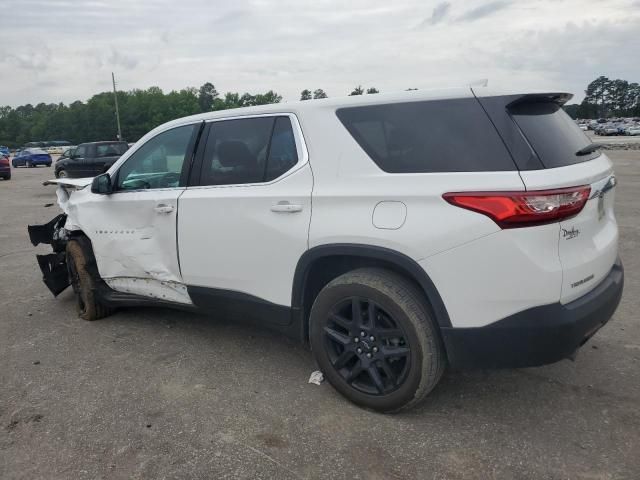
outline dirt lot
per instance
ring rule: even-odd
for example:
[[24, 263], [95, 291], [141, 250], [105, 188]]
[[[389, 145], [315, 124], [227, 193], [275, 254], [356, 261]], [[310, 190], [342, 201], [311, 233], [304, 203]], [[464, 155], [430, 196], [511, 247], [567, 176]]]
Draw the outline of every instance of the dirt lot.
[[34, 254], [47, 248], [30, 246], [25, 225], [50, 220], [57, 212], [53, 188], [40, 185], [52, 175], [52, 168], [15, 169], [12, 181], [0, 183], [0, 479], [192, 478], [312, 478], [385, 479], [402, 478], [637, 479], [640, 475], [640, 272], [640, 151], [612, 152], [620, 183], [617, 189], [617, 212], [621, 235], [621, 254], [627, 272], [623, 300], [613, 320], [586, 345], [575, 360], [541, 368], [499, 371], [448, 372], [425, 404], [410, 412], [389, 417], [365, 411], [348, 403], [326, 383], [320, 386], [306, 384], [314, 365], [310, 353], [303, 347], [277, 336], [213, 318], [158, 309], [127, 310], [93, 324], [76, 318], [70, 290], [54, 300], [41, 282]]

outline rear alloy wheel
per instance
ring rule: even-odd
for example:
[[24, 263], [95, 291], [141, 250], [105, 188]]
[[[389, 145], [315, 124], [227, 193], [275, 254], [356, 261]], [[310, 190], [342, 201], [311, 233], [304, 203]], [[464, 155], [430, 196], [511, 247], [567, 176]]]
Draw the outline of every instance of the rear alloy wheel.
[[310, 318], [310, 339], [313, 352], [320, 369], [335, 388], [354, 403], [383, 412], [392, 412], [413, 406], [420, 401], [435, 387], [444, 370], [445, 359], [439, 336], [431, 318], [425, 301], [415, 286], [403, 277], [391, 271], [370, 268], [352, 271], [333, 280], [320, 292], [313, 305]]

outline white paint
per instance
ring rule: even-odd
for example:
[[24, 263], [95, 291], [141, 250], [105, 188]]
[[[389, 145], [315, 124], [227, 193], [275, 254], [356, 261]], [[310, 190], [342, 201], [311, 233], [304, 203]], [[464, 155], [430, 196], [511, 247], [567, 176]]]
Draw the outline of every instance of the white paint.
[[[618, 255], [618, 229], [613, 209], [615, 192], [615, 188], [605, 192], [603, 198], [604, 216], [600, 217], [598, 210], [599, 198], [591, 198], [577, 216], [561, 222], [561, 229], [569, 230], [576, 229], [580, 233], [572, 238], [568, 238], [559, 233], [559, 255], [563, 268], [563, 278], [561, 302], [566, 303], [573, 301], [593, 289], [609, 272]], [[591, 195], [602, 189], [613, 173], [612, 162], [603, 152], [600, 156], [590, 161], [553, 169], [521, 172], [528, 189], [555, 188], [584, 185], [591, 185]], [[591, 280], [581, 283], [579, 282], [593, 275]]]
[[[185, 284], [244, 292], [280, 305], [291, 305], [291, 292], [295, 270], [299, 258], [308, 249], [308, 234], [312, 208], [311, 197], [313, 179], [306, 148], [298, 150], [299, 164], [280, 178], [268, 183], [252, 185], [227, 185], [188, 188], [180, 198], [178, 220], [178, 243], [183, 280]], [[274, 207], [284, 202], [297, 207], [286, 211]], [[302, 134], [293, 129], [298, 142]]]
[[372, 221], [374, 226], [379, 229], [399, 229], [405, 222], [407, 214], [407, 210], [406, 206], [403, 202], [393, 201], [382, 201], [375, 206], [372, 217]]

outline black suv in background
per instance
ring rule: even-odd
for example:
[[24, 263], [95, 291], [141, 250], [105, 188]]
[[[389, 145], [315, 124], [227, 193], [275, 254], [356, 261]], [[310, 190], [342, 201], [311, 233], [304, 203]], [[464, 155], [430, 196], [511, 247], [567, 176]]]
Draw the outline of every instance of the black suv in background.
[[77, 178], [86, 177], [92, 177], [103, 173], [110, 168], [113, 163], [129, 148], [127, 142], [113, 141], [98, 142], [84, 143], [77, 146], [71, 153], [68, 158], [62, 158], [57, 161], [55, 165], [55, 176], [58, 178], [73, 177]]

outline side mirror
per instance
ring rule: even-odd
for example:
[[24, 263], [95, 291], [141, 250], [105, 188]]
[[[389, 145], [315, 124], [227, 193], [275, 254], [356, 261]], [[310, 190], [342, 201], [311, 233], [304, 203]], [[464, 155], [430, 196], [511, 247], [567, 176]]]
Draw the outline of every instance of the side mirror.
[[92, 182], [91, 187], [91, 192], [98, 194], [109, 194], [113, 192], [111, 178], [108, 173], [104, 173], [95, 177]]

